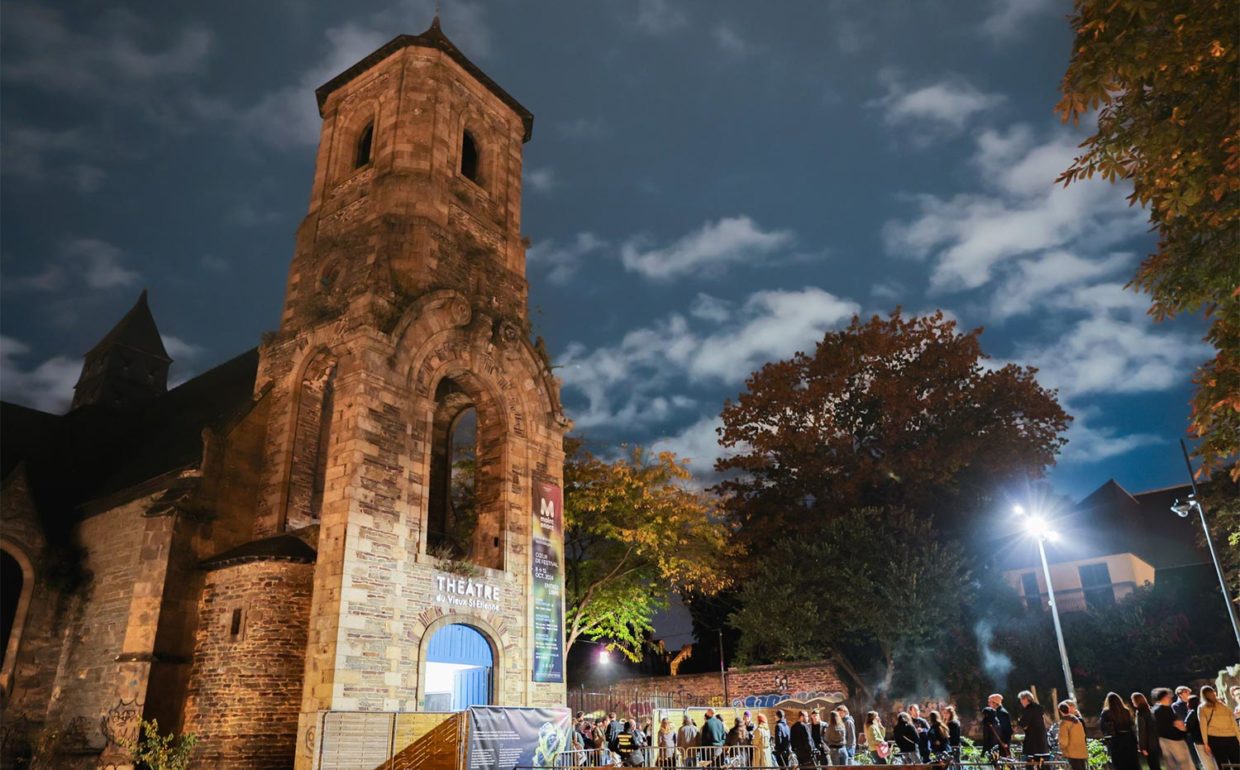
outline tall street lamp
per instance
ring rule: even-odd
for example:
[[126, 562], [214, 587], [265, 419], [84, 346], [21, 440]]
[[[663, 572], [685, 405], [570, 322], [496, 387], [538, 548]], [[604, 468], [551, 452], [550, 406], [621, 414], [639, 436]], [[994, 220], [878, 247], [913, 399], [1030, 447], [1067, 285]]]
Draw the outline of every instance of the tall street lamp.
[[1048, 602], [1052, 615], [1064, 677], [1066, 682], [1068, 698], [1074, 700], [1076, 696], [1060, 620], [1045, 547], [1045, 541], [1055, 542], [1059, 540], [1059, 533], [1051, 529], [1047, 521], [1041, 515], [1027, 514], [1022, 506], [1016, 505], [1012, 510], [1022, 521], [1025, 531], [1037, 541], [1048, 597]]
[[1198, 491], [1194, 474], [1185, 443], [1181, 438], [1180, 443], [1189, 474], [1193, 492], [1183, 504], [1178, 498], [1171, 507], [1172, 511], [1182, 518], [1187, 518], [1194, 509], [1199, 516], [1205, 539], [1222, 591], [1229, 618], [1236, 640], [1238, 649], [1240, 646], [1240, 624], [1238, 624], [1235, 607], [1227, 588], [1223, 572], [1215, 550], [1203, 507], [1198, 498]]

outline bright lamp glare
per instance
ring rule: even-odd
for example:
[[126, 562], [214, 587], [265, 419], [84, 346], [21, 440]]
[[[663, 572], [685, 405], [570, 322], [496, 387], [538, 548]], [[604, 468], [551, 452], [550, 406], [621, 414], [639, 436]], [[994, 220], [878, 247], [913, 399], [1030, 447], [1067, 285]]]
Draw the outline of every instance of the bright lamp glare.
[[1028, 518], [1025, 522], [1025, 528], [1028, 533], [1038, 537], [1046, 537], [1049, 531], [1047, 522], [1043, 517], [1034, 515]]
[[609, 652], [606, 648], [599, 650], [598, 657], [598, 663], [605, 666], [610, 664], [611, 661]]

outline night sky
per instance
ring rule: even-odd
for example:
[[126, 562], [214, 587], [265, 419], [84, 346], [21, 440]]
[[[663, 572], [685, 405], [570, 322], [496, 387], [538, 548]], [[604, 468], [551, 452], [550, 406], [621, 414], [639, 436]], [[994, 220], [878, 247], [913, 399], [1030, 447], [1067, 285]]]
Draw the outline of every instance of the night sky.
[[[1156, 325], [1146, 317], [1147, 300], [1122, 288], [1153, 244], [1143, 212], [1127, 206], [1127, 189], [1098, 182], [1062, 190], [1052, 185], [1086, 132], [1060, 123], [1052, 111], [1071, 42], [1067, 1], [917, 2], [444, 2], [443, 30], [464, 52], [535, 114], [534, 139], [526, 146], [524, 228], [530, 239], [531, 317], [558, 365], [570, 416], [598, 449], [633, 441], [676, 449], [704, 470], [714, 461], [716, 415], [754, 367], [804, 349], [857, 313], [943, 309], [969, 328], [984, 325], [983, 346], [994, 359], [1036, 365], [1076, 419], [1052, 480], [1058, 492], [1078, 498], [1112, 477], [1134, 492], [1185, 481], [1177, 442], [1187, 422], [1191, 372], [1207, 355], [1200, 318]], [[434, 14], [431, 2], [57, 3], [56, 7], [10, 0], [2, 11], [2, 241], [0, 252], [3, 398], [63, 412], [86, 351], [146, 288], [180, 381], [257, 344], [261, 331], [276, 327], [295, 228], [306, 209], [319, 124], [312, 90], [397, 34], [422, 32]]]

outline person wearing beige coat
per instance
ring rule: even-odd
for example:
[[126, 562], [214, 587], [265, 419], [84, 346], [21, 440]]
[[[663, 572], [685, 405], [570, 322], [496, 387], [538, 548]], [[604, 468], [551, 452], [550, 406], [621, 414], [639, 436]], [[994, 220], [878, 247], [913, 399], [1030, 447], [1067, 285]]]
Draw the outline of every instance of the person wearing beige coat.
[[1059, 749], [1071, 766], [1072, 770], [1087, 770], [1088, 753], [1087, 742], [1084, 725], [1077, 712], [1075, 702], [1069, 699], [1061, 702], [1058, 706], [1058, 710], [1061, 717], [1059, 728]]

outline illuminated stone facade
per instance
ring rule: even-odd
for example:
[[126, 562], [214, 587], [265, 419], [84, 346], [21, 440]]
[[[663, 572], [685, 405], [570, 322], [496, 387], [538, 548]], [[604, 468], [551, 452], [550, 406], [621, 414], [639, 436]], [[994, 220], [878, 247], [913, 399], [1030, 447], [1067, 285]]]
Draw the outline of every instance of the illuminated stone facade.
[[[423, 708], [427, 645], [438, 628], [463, 623], [482, 633], [492, 648], [491, 701], [505, 706], [563, 704], [563, 676], [535, 675], [534, 539], [538, 528], [535, 495], [562, 485], [564, 417], [547, 357], [530, 339], [520, 206], [523, 145], [531, 136], [532, 116], [459, 52], [434, 23], [423, 35], [398, 37], [317, 91], [323, 123], [308, 214], [298, 230], [280, 328], [254, 350], [173, 390], [140, 391], [116, 419], [119, 431], [155, 456], [115, 482], [52, 498], [30, 488], [49, 488], [65, 446], [5, 446], [5, 547], [30, 562], [27, 619], [4, 666], [5, 720], [20, 717], [37, 727], [80, 718], [84, 736], [72, 748], [82, 766], [124, 767], [116, 737], [131, 733], [138, 713], [199, 736], [198, 767], [310, 768], [321, 745], [323, 715], [337, 711], [408, 712]], [[53, 417], [6, 405], [6, 425], [80, 422], [108, 407], [77, 403], [68, 416]], [[449, 446], [466, 411], [477, 421], [464, 483]], [[46, 578], [64, 558], [83, 566], [81, 587], [54, 585]], [[53, 554], [39, 534], [52, 520], [71, 521], [72, 538]], [[184, 425], [167, 451], [156, 417], [170, 409]]]

